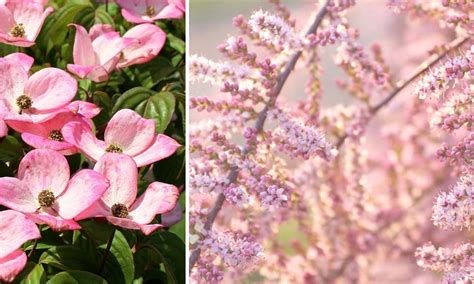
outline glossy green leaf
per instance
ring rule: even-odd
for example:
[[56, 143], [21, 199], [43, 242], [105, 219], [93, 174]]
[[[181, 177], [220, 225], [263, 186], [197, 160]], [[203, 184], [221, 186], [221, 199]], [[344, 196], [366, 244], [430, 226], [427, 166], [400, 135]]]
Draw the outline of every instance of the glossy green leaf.
[[163, 133], [167, 127], [171, 120], [175, 107], [175, 98], [172, 93], [166, 92], [161, 92], [154, 95], [148, 99], [145, 107], [143, 113], [144, 118], [154, 119], [156, 123], [156, 133]]
[[106, 280], [99, 276], [88, 272], [82, 271], [66, 271], [57, 274], [48, 281], [47, 284], [109, 284]]
[[112, 112], [115, 113], [119, 110], [122, 109], [126, 108], [130, 109], [134, 109], [141, 103], [145, 100], [147, 99], [154, 94], [154, 92], [146, 88], [142, 87], [137, 87], [129, 90], [123, 93], [117, 100], [113, 108]]
[[28, 262], [22, 272], [18, 275], [13, 283], [16, 284], [42, 284], [46, 283], [47, 277], [47, 276], [43, 267], [41, 264], [37, 264], [33, 262]]
[[46, 264], [58, 268], [62, 270], [76, 270], [95, 271], [96, 267], [91, 263], [91, 260], [88, 255], [84, 254], [80, 248], [72, 246], [57, 246], [50, 249], [46, 251], [40, 256], [39, 263]]
[[177, 37], [172, 34], [167, 34], [167, 38], [171, 47], [180, 53], [183, 54], [185, 53], [185, 42], [181, 39]]

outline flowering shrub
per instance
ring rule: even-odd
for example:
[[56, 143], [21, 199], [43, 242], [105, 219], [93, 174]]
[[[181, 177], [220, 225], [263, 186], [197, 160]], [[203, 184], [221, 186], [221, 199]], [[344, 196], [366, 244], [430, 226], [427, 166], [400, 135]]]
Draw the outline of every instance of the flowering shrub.
[[[290, 0], [294, 12], [277, 0], [269, 0], [274, 9], [267, 11], [258, 9], [247, 18], [241, 15], [234, 18], [233, 23], [240, 33], [229, 38], [217, 48], [225, 59], [217, 62], [195, 54], [190, 57], [190, 77], [194, 84], [206, 83], [219, 88], [219, 96], [194, 92], [190, 100], [192, 115], [190, 130], [190, 240], [191, 244], [190, 267], [192, 280], [196, 283], [240, 282], [309, 283], [473, 283], [474, 265], [471, 228], [474, 220], [473, 173], [473, 128], [473, 11], [472, 1], [453, 0], [439, 1], [406, 0], [376, 1], [323, 0], [316, 5]], [[387, 33], [382, 43], [366, 48], [362, 34], [369, 28]], [[325, 90], [325, 70], [333, 76], [335, 67], [343, 71], [344, 77], [336, 76], [338, 89]], [[306, 81], [305, 95], [299, 94], [302, 79]], [[289, 79], [295, 70], [299, 77], [296, 83]], [[305, 28], [301, 28], [300, 19], [310, 19]], [[363, 21], [353, 21], [357, 14]]]
[[185, 59], [185, 10], [184, 1], [115, 1], [76, 1], [0, 0], [1, 25], [0, 30], [0, 194], [0, 283], [184, 283], [185, 275], [184, 165], [185, 125], [184, 73]]

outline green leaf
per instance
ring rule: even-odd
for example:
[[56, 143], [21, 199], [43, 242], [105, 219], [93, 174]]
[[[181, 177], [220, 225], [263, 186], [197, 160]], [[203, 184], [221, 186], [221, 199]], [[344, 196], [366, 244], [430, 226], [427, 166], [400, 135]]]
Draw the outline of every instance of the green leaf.
[[113, 108], [112, 112], [115, 113], [119, 110], [122, 109], [126, 108], [130, 109], [134, 109], [141, 103], [145, 100], [147, 99], [154, 94], [154, 92], [146, 88], [142, 87], [135, 87], [123, 93], [117, 100]]
[[175, 107], [175, 98], [172, 93], [166, 92], [160, 92], [149, 98], [143, 112], [143, 115], [145, 118], [154, 119], [156, 123], [156, 133], [163, 133], [167, 127], [171, 120]]
[[114, 21], [110, 15], [103, 9], [96, 9], [93, 7], [88, 7], [86, 8], [81, 10], [74, 18], [74, 22], [80, 25], [85, 27], [86, 29], [90, 29], [93, 25], [98, 24], [108, 24], [112, 26], [114, 26]]
[[[102, 276], [110, 283], [119, 284], [128, 284], [133, 281], [135, 273], [135, 267], [131, 250], [126, 238], [124, 236], [119, 230], [116, 230], [109, 255], [108, 255]], [[106, 224], [101, 224], [91, 221], [84, 222], [81, 222], [82, 230], [88, 237], [93, 239], [98, 244], [98, 248], [101, 249], [103, 254], [105, 250], [107, 241], [111, 234], [113, 227]]]
[[173, 184], [177, 186], [184, 184], [185, 170], [185, 147], [180, 147], [173, 155], [165, 159], [159, 161], [154, 164], [153, 171], [154, 176], [156, 180], [166, 183]]
[[[154, 233], [151, 235], [144, 238], [141, 244], [138, 245], [139, 249], [136, 254], [137, 261], [144, 263], [150, 262], [151, 265], [155, 261], [156, 263], [156, 256], [145, 253], [145, 251], [149, 251], [145, 246], [150, 246], [159, 251], [161, 260], [165, 266], [166, 273], [172, 272], [174, 275], [168, 275], [168, 278], [174, 276], [175, 280], [180, 284], [185, 283], [185, 277], [186, 273], [185, 268], [185, 244], [179, 237], [172, 233], [164, 231], [160, 231]], [[148, 275], [146, 271], [144, 275]]]
[[46, 264], [58, 268], [62, 270], [78, 270], [95, 271], [97, 268], [92, 265], [91, 260], [88, 255], [84, 254], [80, 248], [72, 246], [58, 246], [50, 249], [46, 251], [40, 256], [39, 263]]
[[181, 39], [177, 37], [170, 33], [168, 35], [167, 33], [167, 38], [171, 47], [180, 53], [183, 54], [185, 53], [185, 42]]
[[18, 275], [13, 283], [16, 284], [42, 284], [46, 283], [47, 277], [43, 267], [41, 264], [37, 264], [33, 262], [28, 262], [22, 272]]
[[153, 88], [155, 86], [161, 81], [165, 79], [169, 76], [174, 73], [175, 69], [169, 59], [161, 56], [158, 56], [149, 62], [137, 66], [133, 69], [136, 77], [142, 86], [149, 88]]
[[5, 137], [0, 144], [0, 161], [9, 162], [13, 160], [17, 160], [21, 157], [23, 152], [22, 145], [15, 137], [9, 135], [9, 136]]
[[[68, 30], [67, 25], [73, 22], [74, 17], [82, 10], [91, 6], [86, 4], [77, 4], [71, 3], [66, 5], [60, 9], [55, 13], [55, 17], [44, 26], [43, 29], [47, 34], [46, 38], [51, 39], [53, 43], [57, 45], [61, 45], [65, 40]], [[40, 34], [39, 38], [43, 37]]]
[[57, 274], [48, 281], [47, 284], [107, 284], [106, 280], [99, 276], [88, 272], [82, 271], [66, 271]]

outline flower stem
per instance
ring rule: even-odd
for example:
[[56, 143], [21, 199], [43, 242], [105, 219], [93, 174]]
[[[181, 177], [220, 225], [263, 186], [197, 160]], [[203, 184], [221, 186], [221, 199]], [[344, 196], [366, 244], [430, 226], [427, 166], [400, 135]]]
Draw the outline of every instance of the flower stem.
[[99, 274], [100, 275], [103, 270], [103, 269], [105, 266], [106, 260], [110, 251], [114, 237], [116, 229], [114, 227], [107, 243], [106, 249], [100, 264], [97, 274]]
[[[254, 127], [258, 133], [262, 131], [269, 111], [270, 107], [274, 106], [279, 95], [290, 74], [294, 69], [298, 60], [302, 56], [302, 51], [299, 51], [291, 56], [285, 67], [280, 74], [277, 84], [273, 90], [269, 100], [259, 114]], [[225, 197], [222, 192], [218, 196], [214, 205], [207, 217], [204, 227], [205, 230], [210, 230], [215, 220], [225, 201]], [[327, 7], [330, 1], [327, 0], [314, 19], [311, 25], [307, 31], [306, 35], [314, 34], [322, 21], [327, 12]], [[191, 270], [198, 260], [201, 252], [200, 248], [196, 248], [191, 254], [189, 262], [189, 270]], [[228, 176], [229, 183], [235, 182], [238, 176], [238, 167], [233, 167]], [[248, 149], [244, 147], [242, 154], [243, 156], [247, 155]]]
[[29, 258], [32, 256], [36, 249], [38, 244], [38, 239], [35, 239], [33, 245], [33, 246], [31, 250], [28, 255], [28, 259]]

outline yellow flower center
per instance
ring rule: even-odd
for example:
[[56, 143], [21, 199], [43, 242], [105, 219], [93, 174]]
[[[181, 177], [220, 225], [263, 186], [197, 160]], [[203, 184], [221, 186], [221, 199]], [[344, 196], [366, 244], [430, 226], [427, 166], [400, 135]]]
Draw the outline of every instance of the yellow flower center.
[[127, 217], [129, 213], [128, 209], [124, 204], [120, 203], [115, 203], [111, 208], [112, 215], [119, 218], [125, 218]]
[[64, 138], [60, 130], [53, 130], [49, 133], [48, 138], [51, 140], [60, 142], [64, 141]]
[[54, 204], [55, 200], [55, 197], [53, 193], [49, 190], [44, 190], [40, 192], [38, 196], [38, 201], [41, 207], [45, 208], [49, 208], [50, 207]]
[[152, 6], [148, 6], [146, 9], [146, 15], [150, 17], [154, 16], [156, 12], [155, 8]]
[[20, 114], [22, 110], [30, 109], [29, 108], [31, 107], [33, 102], [29, 96], [25, 95], [20, 95], [16, 100], [16, 104], [20, 109]]
[[21, 38], [24, 37], [26, 32], [25, 31], [24, 25], [21, 23], [20, 23], [16, 25], [10, 30], [10, 33], [12, 36]]

